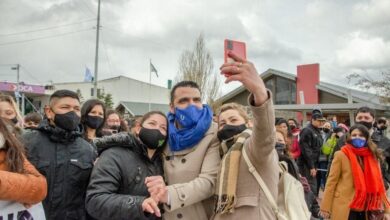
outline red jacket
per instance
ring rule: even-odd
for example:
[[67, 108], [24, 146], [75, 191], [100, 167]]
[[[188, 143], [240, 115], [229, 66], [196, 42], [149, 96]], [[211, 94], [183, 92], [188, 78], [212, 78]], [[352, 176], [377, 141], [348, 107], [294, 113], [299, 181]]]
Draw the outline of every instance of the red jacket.
[[293, 159], [297, 159], [301, 154], [301, 150], [299, 144], [299, 136], [300, 130], [299, 128], [295, 128], [292, 132], [292, 136], [290, 142], [290, 153], [293, 158]]

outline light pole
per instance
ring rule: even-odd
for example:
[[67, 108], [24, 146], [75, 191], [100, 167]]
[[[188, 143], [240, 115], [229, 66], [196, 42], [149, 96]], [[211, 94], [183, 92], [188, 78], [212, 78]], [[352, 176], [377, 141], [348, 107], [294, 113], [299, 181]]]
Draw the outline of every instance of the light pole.
[[98, 0], [98, 12], [97, 16], [96, 39], [95, 58], [95, 62], [94, 77], [94, 90], [93, 97], [96, 98], [97, 98], [97, 90], [98, 72], [98, 59], [99, 43], [99, 39], [100, 21], [100, 0]]
[[17, 86], [15, 94], [15, 96], [17, 103], [18, 108], [20, 109], [20, 103], [19, 99], [20, 93], [20, 87], [19, 89], [20, 85], [19, 86], [20, 82], [20, 64], [16, 64], [16, 67], [13, 67], [10, 69], [18, 71], [17, 72]]

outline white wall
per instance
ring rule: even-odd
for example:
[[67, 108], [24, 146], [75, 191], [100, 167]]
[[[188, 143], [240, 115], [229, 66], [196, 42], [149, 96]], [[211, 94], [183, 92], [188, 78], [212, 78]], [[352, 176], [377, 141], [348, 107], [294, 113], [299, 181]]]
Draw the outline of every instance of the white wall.
[[[121, 76], [120, 77], [110, 78], [112, 79], [103, 80], [98, 82], [98, 88], [104, 90], [105, 94], [109, 93], [113, 96], [114, 108], [118, 105], [120, 101], [125, 101], [138, 102], [149, 103], [149, 91], [151, 91], [150, 99], [152, 103], [165, 104], [169, 104], [169, 92], [171, 91], [166, 88], [161, 87], [153, 85], [151, 86], [147, 83]], [[74, 91], [80, 90], [84, 101], [91, 98], [91, 88], [93, 88], [93, 84], [89, 83], [85, 83], [64, 83], [54, 84], [56, 90], [63, 89], [68, 89]]]

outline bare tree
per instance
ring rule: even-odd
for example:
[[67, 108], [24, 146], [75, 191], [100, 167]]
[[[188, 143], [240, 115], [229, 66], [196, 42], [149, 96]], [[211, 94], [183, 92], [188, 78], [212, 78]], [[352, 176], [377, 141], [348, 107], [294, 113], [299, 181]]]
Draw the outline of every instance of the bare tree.
[[354, 82], [354, 86], [355, 85], [365, 90], [375, 90], [377, 94], [377, 95], [381, 97], [383, 102], [388, 103], [390, 102], [390, 72], [382, 72], [381, 74], [381, 78], [376, 80], [369, 76], [356, 73], [351, 74], [347, 76], [347, 78], [350, 82]]
[[184, 80], [188, 80], [196, 82], [199, 85], [202, 92], [202, 100], [207, 100], [208, 104], [212, 106], [214, 105], [216, 100], [220, 95], [220, 79], [218, 74], [214, 72], [214, 64], [213, 59], [210, 53], [206, 48], [203, 35], [201, 34], [198, 38], [196, 42], [195, 46], [193, 50], [184, 50], [179, 60], [179, 72], [175, 79], [175, 83]]

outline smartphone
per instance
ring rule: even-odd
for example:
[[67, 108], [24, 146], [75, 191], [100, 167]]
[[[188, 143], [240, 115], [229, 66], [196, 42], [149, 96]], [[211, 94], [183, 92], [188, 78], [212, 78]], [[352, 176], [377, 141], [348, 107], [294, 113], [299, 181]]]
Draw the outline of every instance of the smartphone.
[[245, 59], [246, 59], [246, 46], [244, 42], [237, 41], [225, 39], [224, 44], [224, 62], [227, 63], [231, 63], [235, 61], [231, 58], [227, 56], [230, 51], [239, 56]]

